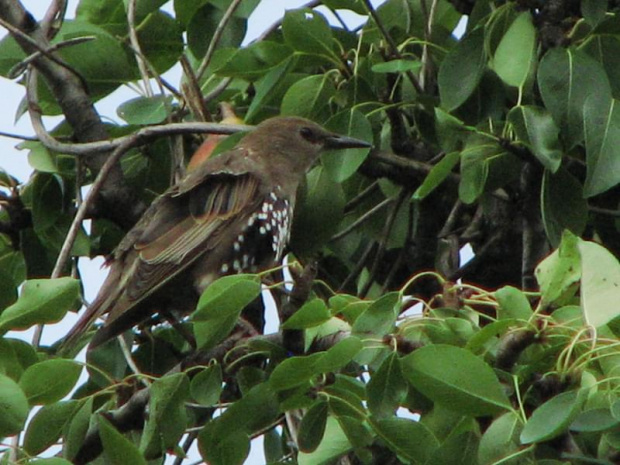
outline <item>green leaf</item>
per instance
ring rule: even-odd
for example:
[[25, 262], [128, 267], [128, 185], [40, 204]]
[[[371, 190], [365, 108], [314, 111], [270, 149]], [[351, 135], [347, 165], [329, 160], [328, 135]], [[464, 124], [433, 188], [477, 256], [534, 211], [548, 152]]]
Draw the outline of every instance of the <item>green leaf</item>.
[[93, 409], [93, 401], [94, 397], [90, 396], [84, 400], [76, 413], [73, 417], [69, 425], [65, 434], [64, 451], [64, 456], [71, 460], [76, 456], [82, 445], [85, 437], [88, 430]]
[[370, 422], [372, 427], [390, 449], [394, 451], [400, 459], [406, 463], [419, 464], [425, 463], [435, 449], [438, 447], [439, 443], [435, 437], [422, 423], [402, 418], [395, 417], [383, 419], [377, 419], [371, 417]]
[[149, 416], [140, 443], [140, 451], [148, 458], [160, 456], [162, 452], [175, 448], [187, 427], [187, 415], [185, 404], [189, 396], [189, 381], [185, 373], [175, 373], [159, 378], [152, 384], [149, 405]]
[[339, 63], [338, 57], [334, 51], [334, 41], [331, 29], [323, 15], [316, 11], [305, 8], [304, 9], [288, 10], [284, 17], [282, 25], [282, 31], [284, 36], [285, 42], [297, 51], [313, 55], [323, 56], [328, 58], [335, 63]]
[[[369, 148], [352, 148], [342, 150], [326, 151], [321, 158], [321, 162], [331, 179], [338, 183], [340, 183], [351, 177], [357, 170], [365, 160], [370, 152]], [[337, 133], [370, 142], [372, 142], [372, 127], [366, 117], [359, 111], [355, 109], [351, 109], [339, 113], [329, 119], [325, 125], [327, 128]]]
[[598, 62], [584, 53], [576, 50], [556, 47], [549, 50], [541, 60], [538, 72], [538, 84], [545, 107], [550, 111], [564, 138], [567, 148], [571, 148], [582, 141], [584, 136], [584, 124], [585, 120], [583, 112], [586, 101], [592, 94], [602, 107], [606, 108], [611, 99], [611, 90], [609, 82], [604, 70]]
[[411, 384], [423, 394], [432, 400], [452, 410], [468, 415], [478, 416], [491, 414], [504, 410], [511, 410], [511, 405], [502, 387], [490, 366], [467, 350], [447, 345], [437, 344], [423, 347], [402, 359], [401, 364], [405, 376]]
[[383, 361], [377, 371], [372, 375], [370, 380], [367, 385], [368, 399], [368, 408], [375, 418], [379, 418], [391, 416], [400, 405], [407, 393], [408, 388], [400, 366], [400, 359], [396, 353], [392, 353]]
[[63, 195], [64, 185], [61, 176], [44, 173], [37, 173], [34, 178], [32, 190], [33, 197], [32, 214], [32, 220], [35, 231], [39, 234], [43, 231], [53, 226], [61, 216], [63, 207]]
[[452, 152], [445, 155], [431, 170], [422, 183], [413, 194], [412, 199], [417, 200], [422, 200], [431, 193], [449, 176], [453, 169], [458, 163], [460, 160], [460, 152]]
[[564, 167], [554, 174], [545, 171], [543, 179], [541, 202], [542, 217], [547, 237], [553, 247], [557, 247], [561, 241], [563, 231], [567, 229], [577, 236], [581, 235], [586, 228], [588, 217], [588, 207], [587, 202], [583, 197], [583, 188], [580, 182]]
[[255, 117], [274, 97], [277, 93], [278, 88], [283, 84], [290, 72], [295, 66], [297, 62], [297, 58], [293, 55], [272, 68], [264, 77], [255, 83], [255, 89], [256, 93], [246, 113], [245, 122], [252, 123]]
[[594, 95], [586, 100], [584, 109], [585, 127], [587, 173], [584, 188], [584, 197], [591, 197], [606, 191], [620, 183], [620, 124], [620, 107], [617, 100], [611, 99], [603, 104], [598, 96]]
[[322, 401], [318, 401], [307, 411], [303, 418], [299, 427], [298, 436], [298, 445], [301, 452], [312, 452], [318, 447], [323, 437], [325, 431], [327, 420], [328, 406], [326, 402]]
[[350, 336], [340, 341], [329, 349], [316, 361], [314, 369], [319, 373], [334, 372], [345, 366], [352, 361], [355, 356], [363, 349], [363, 344], [356, 336]]
[[308, 76], [294, 83], [287, 91], [282, 100], [280, 113], [283, 115], [291, 115], [303, 117], [313, 120], [319, 120], [326, 119], [329, 115], [329, 108], [328, 104], [331, 98], [337, 93], [330, 75], [325, 74], [323, 75], [314, 75]]
[[578, 432], [599, 432], [608, 430], [616, 427], [620, 424], [620, 420], [614, 418], [612, 414], [608, 408], [598, 408], [587, 410], [579, 414], [570, 425], [570, 430]]
[[533, 313], [528, 299], [522, 291], [511, 286], [506, 286], [496, 291], [494, 295], [497, 300], [499, 307], [497, 311], [498, 315], [498, 319], [514, 319], [529, 320]]
[[298, 465], [310, 465], [327, 464], [349, 451], [352, 447], [345, 434], [338, 422], [334, 417], [328, 417], [323, 439], [317, 449], [310, 453], [300, 452], [297, 458]]
[[400, 294], [396, 292], [392, 292], [384, 295], [370, 305], [355, 321], [352, 329], [355, 334], [365, 336], [369, 335], [382, 336], [390, 332], [393, 328], [400, 310]]
[[67, 277], [53, 279], [42, 279], [28, 280], [23, 286], [20, 297], [17, 302], [4, 310], [0, 316], [0, 332], [15, 329], [26, 329], [37, 324], [55, 323], [61, 320], [69, 309], [73, 307], [79, 296], [79, 280]]
[[542, 293], [542, 306], [547, 305], [560, 299], [566, 295], [574, 293], [574, 286], [581, 277], [581, 261], [578, 247], [578, 238], [568, 231], [564, 231], [559, 249], [555, 251], [541, 262], [535, 269], [535, 275]]
[[282, 329], [304, 329], [320, 325], [331, 318], [331, 314], [323, 300], [318, 298], [316, 298], [308, 301], [285, 322], [281, 326]]
[[620, 264], [613, 254], [600, 245], [593, 242], [579, 240], [578, 247], [581, 259], [581, 286], [580, 290], [582, 307], [586, 324], [599, 327], [620, 316], [620, 309], [617, 304], [620, 300]]
[[216, 405], [219, 401], [223, 386], [223, 380], [222, 371], [220, 365], [213, 365], [206, 368], [193, 377], [190, 384], [190, 390], [192, 398], [202, 405], [207, 406]]
[[316, 367], [316, 362], [322, 358], [324, 354], [320, 353], [310, 355], [293, 357], [285, 360], [276, 366], [270, 377], [269, 382], [271, 387], [278, 391], [289, 389], [309, 382], [314, 376], [318, 374]]
[[511, 123], [519, 141], [528, 147], [545, 168], [555, 173], [560, 166], [563, 155], [559, 141], [559, 129], [548, 112], [543, 108], [532, 106], [519, 106], [513, 108], [508, 114], [507, 119]]
[[459, 197], [464, 203], [469, 204], [473, 203], [484, 191], [487, 180], [489, 169], [487, 159], [497, 152], [497, 148], [495, 144], [475, 144], [467, 147], [461, 154], [460, 160], [461, 162], [461, 180], [459, 184]]
[[26, 395], [30, 404], [49, 404], [58, 401], [64, 397], [73, 389], [79, 378], [82, 369], [81, 365], [71, 360], [61, 359], [50, 359], [32, 365], [27, 368], [20, 379], [19, 384]]
[[206, 321], [198, 321], [193, 324], [193, 329], [196, 340], [197, 347], [202, 350], [208, 350], [216, 345], [229, 335], [236, 325], [241, 312], [240, 311], [231, 315], [226, 315], [219, 317], [213, 317]]
[[18, 384], [10, 378], [4, 375], [0, 374], [0, 437], [12, 436], [19, 433], [23, 429], [29, 410], [28, 400]]
[[151, 97], [138, 97], [127, 101], [120, 105], [117, 110], [117, 114], [128, 123], [134, 125], [148, 125], [160, 123], [166, 119], [170, 111], [171, 107], [172, 97], [168, 96], [159, 95]]
[[493, 68], [498, 75], [506, 84], [522, 89], [532, 72], [536, 61], [536, 30], [533, 25], [531, 16], [529, 12], [523, 12], [515, 19], [504, 35], [495, 52], [493, 59]]
[[29, 423], [24, 440], [24, 448], [29, 455], [38, 455], [56, 443], [63, 430], [80, 406], [80, 401], [69, 400], [51, 404], [42, 407], [35, 415]]
[[520, 446], [519, 435], [521, 434], [522, 426], [519, 416], [512, 412], [508, 412], [494, 420], [484, 433], [480, 441], [480, 445], [478, 451], [478, 459], [481, 465], [490, 465], [496, 463], [502, 459], [518, 451]]
[[176, 64], [183, 52], [184, 46], [182, 32], [175, 18], [162, 11], [155, 11], [146, 16], [145, 20], [141, 22], [137, 28], [138, 39], [141, 50], [148, 62], [158, 73], [162, 74]]
[[464, 103], [472, 94], [478, 85], [483, 74], [486, 62], [486, 58], [484, 50], [484, 28], [477, 28], [472, 31], [453, 48], [441, 63], [438, 74], [438, 84], [442, 107], [449, 111], [456, 109]]
[[275, 42], [265, 41], [261, 41], [240, 49], [236, 49], [231, 53], [227, 53], [228, 58], [215, 67], [214, 71], [217, 75], [224, 76], [237, 77], [250, 80], [256, 80], [264, 76], [265, 74], [285, 60], [291, 58], [293, 54], [293, 49], [286, 45]]
[[[210, 43], [225, 14], [225, 11], [209, 3], [200, 6], [192, 15], [186, 29], [188, 46], [195, 57], [202, 58], [206, 53]], [[228, 21], [227, 26], [223, 30], [220, 38], [217, 43], [217, 48], [233, 47], [235, 48], [239, 47], [246, 33], [247, 25], [247, 20], [233, 15]]]
[[605, 17], [607, 9], [607, 5], [603, 2], [596, 0], [581, 0], [581, 11], [585, 21], [592, 27], [594, 27], [602, 21]]
[[374, 64], [371, 69], [374, 73], [402, 73], [410, 71], [415, 73], [415, 72], [419, 71], [422, 65], [420, 61], [416, 60], [406, 59], [395, 59], [387, 62]]
[[562, 393], [552, 398], [540, 406], [534, 411], [521, 432], [520, 439], [523, 444], [527, 444], [541, 442], [554, 438], [564, 433], [579, 411], [584, 401], [586, 396], [580, 394], [579, 390], [575, 390]]
[[114, 465], [132, 464], [141, 465], [147, 463], [143, 456], [135, 445], [121, 434], [103, 415], [97, 415], [98, 426], [103, 448], [107, 463]]
[[229, 315], [235, 315], [239, 312], [260, 295], [260, 280], [257, 275], [241, 274], [221, 277], [206, 288], [201, 296], [197, 305], [197, 309], [192, 315], [192, 321], [207, 321]]

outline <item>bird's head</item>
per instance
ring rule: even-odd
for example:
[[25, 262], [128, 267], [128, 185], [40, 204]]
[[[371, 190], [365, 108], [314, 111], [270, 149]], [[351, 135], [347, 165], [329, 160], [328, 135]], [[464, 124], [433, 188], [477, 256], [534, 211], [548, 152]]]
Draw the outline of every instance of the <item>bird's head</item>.
[[264, 121], [253, 131], [245, 137], [241, 144], [242, 145], [253, 150], [267, 151], [271, 163], [283, 165], [289, 170], [302, 174], [306, 172], [314, 163], [323, 150], [354, 148], [370, 148], [371, 144], [365, 141], [337, 134], [329, 131], [318, 124], [305, 118], [295, 117], [275, 117]]

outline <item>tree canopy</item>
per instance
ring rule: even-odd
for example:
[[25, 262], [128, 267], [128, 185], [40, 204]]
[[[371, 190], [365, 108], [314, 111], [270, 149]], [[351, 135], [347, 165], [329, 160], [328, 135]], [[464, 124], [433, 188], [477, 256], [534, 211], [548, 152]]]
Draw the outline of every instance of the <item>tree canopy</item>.
[[[546, 464], [618, 463], [620, 459], [620, 231], [620, 78], [620, 1], [610, 0], [387, 0], [375, 8], [368, 0], [316, 0], [287, 14], [254, 41], [241, 47], [249, 17], [261, 0], [80, 0], [73, 19], [65, 19], [66, 2], [54, 1], [44, 17], [35, 20], [18, 0], [0, 2], [0, 24], [8, 31], [0, 43], [0, 75], [23, 84], [24, 98], [16, 113], [30, 119], [36, 137], [19, 143], [35, 172], [28, 180], [0, 171], [0, 437], [4, 437], [2, 463], [78, 464], [83, 463], [187, 463], [186, 452], [195, 443], [204, 462], [216, 465], [243, 464], [253, 438], [262, 437], [267, 463]], [[245, 126], [218, 123], [223, 103], [249, 126], [278, 114], [304, 116], [334, 131], [372, 142], [375, 147], [324, 155], [299, 194], [288, 259], [290, 274], [277, 271], [223, 277], [204, 292], [193, 314], [172, 326], [158, 316], [87, 355], [85, 363], [40, 342], [40, 329], [83, 306], [78, 260], [110, 253], [153, 200], [184, 175], [188, 161], [207, 133], [231, 134], [205, 155], [211, 157], [235, 144]], [[261, 289], [272, 295], [280, 321], [277, 332], [264, 334], [239, 317], [250, 307], [262, 314]], [[93, 105], [123, 85], [135, 90], [136, 96], [120, 105], [116, 123], [102, 118]], [[361, 27], [350, 29], [340, 15], [351, 10], [362, 17]], [[17, 339], [12, 331], [39, 327], [32, 343]], [[176, 65], [182, 72], [181, 82], [169, 82], [161, 75]], [[43, 116], [62, 115], [61, 124], [46, 128]], [[458, 252], [468, 244], [474, 258], [462, 261]], [[85, 200], [80, 194], [82, 186], [92, 186]], [[84, 369], [88, 380], [77, 386]]]

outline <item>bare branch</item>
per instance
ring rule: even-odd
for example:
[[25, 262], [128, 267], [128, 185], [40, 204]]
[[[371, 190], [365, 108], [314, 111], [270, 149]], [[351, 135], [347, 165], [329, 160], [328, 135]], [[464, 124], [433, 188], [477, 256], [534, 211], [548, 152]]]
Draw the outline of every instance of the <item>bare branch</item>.
[[135, 56], [136, 62], [144, 83], [144, 87], [147, 97], [153, 97], [153, 91], [150, 83], [148, 70], [142, 57], [143, 56], [139, 42], [135, 25], [135, 20], [136, 0], [129, 0], [127, 8], [127, 16], [129, 31], [129, 37], [131, 45], [135, 52]]

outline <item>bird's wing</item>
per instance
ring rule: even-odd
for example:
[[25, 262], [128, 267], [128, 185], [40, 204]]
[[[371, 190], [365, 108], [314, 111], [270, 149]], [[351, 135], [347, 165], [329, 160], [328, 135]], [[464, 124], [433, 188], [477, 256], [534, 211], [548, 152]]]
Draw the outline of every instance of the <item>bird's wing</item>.
[[265, 180], [261, 178], [251, 161], [231, 151], [209, 161], [156, 199], [139, 221], [119, 244], [112, 260], [110, 273], [96, 298], [64, 340], [69, 347], [97, 318], [106, 313], [110, 313], [106, 325], [129, 311], [163, 285], [185, 270], [199, 257], [220, 245], [223, 230], [238, 223], [243, 225], [264, 199]]

